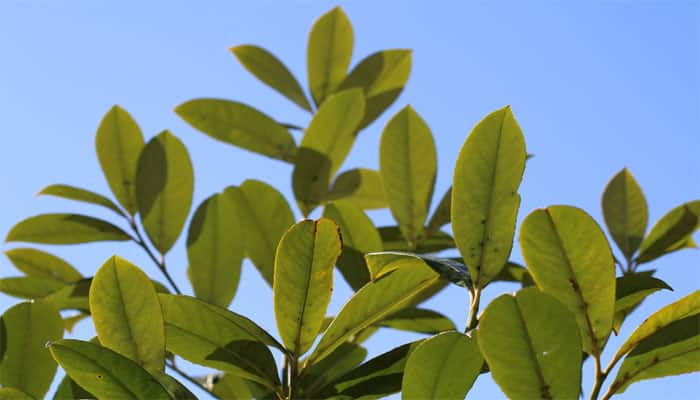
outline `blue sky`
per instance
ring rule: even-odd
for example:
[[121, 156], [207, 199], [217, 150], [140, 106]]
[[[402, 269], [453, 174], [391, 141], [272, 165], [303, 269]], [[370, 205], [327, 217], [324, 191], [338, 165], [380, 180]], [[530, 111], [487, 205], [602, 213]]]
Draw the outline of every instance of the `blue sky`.
[[[5, 0], [0, 3], [0, 182], [3, 189], [0, 235], [22, 218], [43, 212], [72, 211], [108, 217], [101, 210], [54, 199], [33, 197], [38, 190], [51, 183], [69, 183], [109, 194], [94, 152], [94, 134], [100, 118], [115, 103], [131, 111], [148, 138], [167, 128], [180, 137], [190, 149], [196, 176], [194, 205], [226, 186], [254, 178], [274, 184], [291, 200], [291, 167], [220, 143], [190, 128], [173, 113], [175, 105], [196, 97], [219, 97], [246, 102], [281, 120], [305, 126], [309, 116], [247, 73], [226, 49], [236, 44], [253, 43], [266, 47], [284, 61], [302, 82], [306, 82], [305, 55], [307, 34], [315, 18], [339, 3], [353, 22], [355, 36], [353, 64], [371, 52], [387, 48], [413, 48], [413, 72], [407, 88], [394, 106], [361, 135], [343, 168], [378, 165], [378, 139], [387, 119], [406, 104], [411, 104], [429, 124], [437, 143], [439, 164], [434, 206], [450, 184], [453, 166], [460, 147], [473, 125], [489, 112], [510, 103], [525, 135], [528, 151], [537, 155], [528, 164], [521, 190], [520, 222], [532, 209], [554, 204], [572, 204], [583, 208], [601, 222], [600, 197], [607, 181], [626, 165], [640, 182], [649, 203], [650, 225], [672, 207], [700, 197], [700, 5], [697, 1], [486, 1], [298, 1], [118, 2], [23, 0]], [[688, 250], [666, 257], [652, 265], [676, 291], [656, 294], [622, 327], [623, 338], [652, 311], [697, 289], [700, 282], [700, 252]], [[104, 244], [45, 248], [69, 260], [87, 276], [114, 252], [132, 260], [154, 277], [162, 280], [158, 272], [133, 244]], [[275, 332], [271, 294], [250, 264], [246, 263], [241, 287], [231, 307]], [[697, 395], [698, 375], [634, 384], [621, 398], [686, 398]], [[463, 327], [466, 317], [466, 292], [454, 286], [429, 303]], [[377, 334], [368, 344], [371, 355], [377, 354], [417, 336], [389, 331]], [[167, 260], [179, 286], [187, 288], [183, 237]], [[488, 377], [480, 377], [470, 395], [474, 398], [502, 398], [502, 394]], [[350, 292], [339, 276], [330, 311], [337, 311]], [[1, 259], [0, 277], [18, 275], [7, 259]], [[485, 292], [485, 301], [515, 286], [499, 285]], [[372, 212], [378, 225], [394, 224], [387, 212]], [[76, 335], [84, 338], [92, 336], [90, 321], [79, 324]], [[584, 388], [590, 389], [592, 370], [588, 364], [584, 372]], [[0, 295], [0, 311], [18, 300]], [[511, 258], [521, 260], [517, 243]], [[621, 340], [612, 338], [609, 345], [612, 351]]]

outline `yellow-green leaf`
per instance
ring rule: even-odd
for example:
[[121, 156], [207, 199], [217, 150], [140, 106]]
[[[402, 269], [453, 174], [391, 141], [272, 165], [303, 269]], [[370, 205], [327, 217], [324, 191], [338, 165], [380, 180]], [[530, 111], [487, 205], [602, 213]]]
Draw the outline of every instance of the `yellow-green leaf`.
[[426, 340], [417, 346], [408, 358], [403, 375], [402, 392], [402, 399], [448, 399], [463, 400], [478, 375], [483, 363], [483, 359], [478, 346], [476, 337], [472, 338], [457, 332], [446, 332]]
[[382, 180], [379, 171], [363, 168], [358, 168], [346, 171], [338, 175], [326, 196], [326, 201], [333, 201], [341, 199], [350, 201], [354, 203], [359, 207], [363, 209], [379, 209], [388, 207]]
[[380, 146], [380, 171], [390, 209], [401, 230], [403, 237], [407, 239], [410, 248], [415, 248], [416, 244], [423, 234], [425, 221], [428, 213], [433, 192], [437, 165], [437, 158], [435, 144], [430, 130], [426, 123], [410, 106], [407, 106], [389, 121], [382, 134]]
[[691, 235], [700, 228], [700, 200], [696, 200], [681, 205], [673, 209], [666, 214], [656, 223], [640, 245], [638, 254], [635, 260], [638, 263], [643, 263], [651, 261], [667, 253], [689, 247], [694, 247]]
[[17, 389], [8, 387], [0, 388], [0, 400], [35, 400], [33, 397], [26, 393]]
[[140, 128], [130, 114], [116, 104], [104, 116], [98, 128], [96, 135], [96, 151], [103, 172], [112, 192], [118, 201], [130, 215], [134, 215], [138, 209], [137, 204], [135, 184], [137, 166], [140, 154], [144, 146], [144, 139]]
[[5, 254], [10, 260], [16, 268], [23, 272], [28, 276], [49, 279], [64, 283], [71, 283], [76, 281], [82, 279], [82, 276], [74, 267], [64, 260], [56, 256], [40, 250], [31, 248], [17, 248], [5, 251]]
[[181, 232], [189, 212], [192, 200], [194, 179], [191, 161], [185, 145], [176, 137], [168, 131], [164, 131], [148, 142], [143, 151], [139, 161], [136, 182], [138, 205], [143, 227], [154, 246], [163, 254], [167, 253], [177, 239]]
[[451, 215], [452, 187], [450, 187], [445, 193], [437, 207], [434, 211], [430, 219], [426, 228], [426, 234], [428, 237], [435, 232], [439, 231], [441, 227], [451, 222]]
[[255, 398], [248, 387], [248, 385], [244, 379], [232, 374], [225, 374], [219, 378], [214, 385], [213, 392], [222, 399], [251, 399]]
[[108, 222], [91, 217], [77, 214], [56, 214], [42, 214], [25, 219], [14, 226], [8, 234], [5, 240], [9, 242], [14, 241], [48, 244], [76, 244], [103, 241], [126, 241], [132, 238], [120, 228]]
[[341, 84], [339, 90], [351, 88], [363, 88], [367, 100], [365, 116], [359, 129], [363, 129], [377, 119], [385, 110], [391, 106], [401, 93], [410, 75], [412, 61], [411, 50], [405, 49], [392, 49], [373, 53], [365, 58], [356, 65]]
[[320, 17], [314, 24], [309, 36], [307, 51], [307, 66], [309, 87], [313, 98], [316, 105], [321, 105], [328, 96], [332, 95], [345, 77], [350, 63], [353, 49], [353, 31], [349, 19], [340, 7], [336, 7]]
[[21, 277], [0, 278], [0, 292], [15, 297], [26, 299], [36, 299], [45, 297], [65, 287], [66, 284], [53, 280], [42, 278], [26, 276]]
[[247, 105], [238, 102], [218, 99], [203, 98], [188, 101], [178, 106], [175, 111], [180, 117], [193, 127], [213, 138], [253, 152], [277, 159], [289, 162], [294, 162], [297, 150], [295, 142], [289, 131], [265, 114]]
[[164, 387], [155, 378], [133, 361], [109, 349], [93, 343], [69, 339], [65, 339], [49, 343], [49, 349], [53, 357], [76, 383], [99, 398], [112, 399], [128, 399], [149, 400], [156, 399], [171, 400], [170, 396]]
[[433, 232], [429, 237], [422, 239], [416, 244], [415, 249], [411, 250], [406, 239], [402, 235], [398, 226], [387, 226], [385, 227], [379, 227], [378, 230], [382, 239], [384, 250], [389, 251], [411, 251], [419, 254], [432, 253], [447, 249], [455, 248], [455, 243], [453, 238], [448, 234], [442, 231]]
[[204, 201], [196, 211], [191, 221], [187, 237], [188, 275], [196, 296], [210, 303], [226, 307], [230, 304], [236, 292], [240, 277], [242, 261], [245, 249], [243, 229], [239, 222], [237, 205], [234, 199], [223, 194], [214, 194]]
[[332, 179], [348, 154], [355, 139], [355, 134], [364, 114], [364, 96], [360, 89], [352, 89], [335, 94], [328, 98], [315, 114], [303, 136], [292, 176], [292, 183], [295, 196], [303, 212], [306, 216], [319, 204], [325, 199]]
[[342, 252], [337, 262], [338, 268], [349, 285], [356, 291], [369, 281], [369, 272], [364, 258], [364, 254], [378, 251], [382, 251], [382, 242], [378, 232], [366, 214], [354, 204], [345, 200], [326, 205], [323, 216], [329, 218], [339, 224], [342, 240]]
[[339, 228], [331, 219], [322, 218], [317, 221], [305, 220], [293, 226], [282, 238], [278, 247], [275, 260], [274, 299], [275, 315], [280, 336], [285, 346], [292, 354], [299, 356], [305, 353], [313, 343], [321, 327], [330, 298], [333, 284], [333, 268], [341, 252], [341, 242]]
[[162, 314], [155, 288], [145, 273], [129, 262], [117, 256], [113, 256], [102, 265], [95, 275], [90, 286], [89, 303], [96, 332], [102, 345], [132, 360], [149, 372], [164, 371], [165, 339]]
[[304, 109], [311, 112], [311, 107], [299, 83], [286, 66], [280, 60], [267, 50], [258, 46], [252, 45], [239, 45], [230, 49], [242, 65], [251, 73], [264, 83]]
[[488, 115], [476, 125], [462, 147], [457, 160], [454, 173], [451, 205], [452, 225], [455, 241], [477, 287], [483, 287], [500, 271], [507, 261], [512, 248], [516, 219], [520, 203], [520, 197], [518, 190], [524, 171], [526, 154], [524, 137], [511, 109], [507, 106]]
[[526, 218], [521, 227], [520, 238], [521, 249], [528, 268], [537, 286], [544, 292], [551, 295], [564, 304], [575, 316], [581, 331], [584, 351], [595, 356], [599, 354], [611, 331], [615, 308], [615, 267], [610, 247], [604, 234], [596, 222], [581, 209], [568, 206], [553, 206], [535, 211]]
[[77, 201], [98, 205], [111, 210], [121, 216], [126, 216], [117, 205], [110, 199], [100, 194], [84, 189], [68, 185], [60, 184], [54, 184], [46, 187], [39, 192], [38, 195], [49, 195]]
[[53, 400], [64, 400], [87, 399], [95, 399], [96, 397], [92, 394], [88, 392], [73, 381], [70, 377], [66, 375], [61, 382], [54, 395]]
[[449, 318], [442, 314], [433, 310], [418, 308], [407, 308], [391, 315], [379, 323], [380, 326], [405, 331], [430, 334], [436, 334], [444, 331], [455, 330], [456, 326]]
[[673, 290], [667, 283], [660, 279], [652, 277], [648, 270], [643, 272], [628, 274], [616, 278], [616, 290], [615, 317], [613, 327], [613, 331], [617, 334], [626, 316], [639, 306], [644, 299], [657, 291], [664, 289]]
[[365, 358], [367, 354], [366, 349], [354, 343], [344, 343], [332, 353], [321, 361], [306, 368], [300, 380], [300, 384], [304, 389], [304, 396], [308, 398], [319, 398], [317, 391], [350, 371], [361, 363]]
[[43, 399], [53, 380], [57, 366], [45, 348], [46, 342], [62, 338], [63, 332], [63, 323], [58, 312], [50, 305], [42, 301], [18, 303], [4, 312], [0, 321], [0, 357], [2, 364], [0, 371], [0, 385], [17, 389], [22, 391], [36, 399]]
[[648, 220], [648, 210], [646, 200], [640, 186], [626, 167], [609, 182], [603, 194], [602, 203], [603, 213], [608, 230], [618, 246], [627, 259], [631, 258], [641, 243], [645, 233]]
[[491, 302], [480, 318], [479, 328], [477, 332], [481, 351], [490, 369], [493, 378], [509, 399], [575, 399], [579, 397], [581, 382], [581, 364], [582, 352], [581, 341], [576, 321], [571, 313], [559, 302], [552, 297], [540, 292], [534, 287], [519, 291], [516, 295], [502, 295]]

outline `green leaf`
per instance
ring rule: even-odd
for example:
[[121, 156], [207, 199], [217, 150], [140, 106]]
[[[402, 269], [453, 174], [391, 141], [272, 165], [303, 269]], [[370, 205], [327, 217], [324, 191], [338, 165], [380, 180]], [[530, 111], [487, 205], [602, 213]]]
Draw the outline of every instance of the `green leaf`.
[[[391, 273], [387, 273], [366, 285], [351, 297], [349, 301], [345, 304], [328, 328], [310, 358], [310, 362], [315, 362], [324, 358], [340, 345], [367, 327], [402, 309], [412, 305], [413, 301], [441, 284], [441, 277], [418, 258], [406, 257], [403, 261], [401, 266]], [[372, 259], [368, 257], [367, 261], [371, 269]]]
[[648, 209], [646, 200], [640, 186], [626, 167], [609, 181], [603, 194], [602, 203], [603, 213], [608, 230], [618, 246], [627, 259], [631, 259], [641, 243], [645, 233], [648, 220]]
[[295, 196], [304, 215], [308, 215], [313, 209], [325, 199], [332, 179], [348, 154], [355, 139], [355, 134], [364, 114], [365, 101], [362, 93], [358, 88], [340, 92], [328, 98], [315, 114], [306, 130], [301, 142], [292, 177], [292, 183]]
[[308, 398], [318, 398], [317, 391], [347, 373], [360, 364], [365, 358], [367, 354], [367, 350], [359, 345], [352, 343], [343, 343], [330, 355], [319, 362], [309, 366], [304, 372], [300, 379], [300, 385], [304, 390], [304, 396]]
[[14, 248], [16, 249], [7, 250], [5, 254], [16, 268], [24, 273], [28, 276], [53, 280], [62, 283], [70, 283], [82, 279], [82, 276], [74, 267], [64, 260], [56, 256], [40, 250], [31, 248]]
[[613, 329], [616, 334], [618, 333], [622, 323], [628, 314], [632, 312], [644, 299], [655, 292], [664, 289], [673, 290], [667, 283], [659, 279], [653, 277], [645, 271], [640, 273], [628, 274], [616, 278], [616, 290], [615, 317]]
[[510, 399], [573, 399], [578, 398], [580, 392], [582, 347], [577, 323], [572, 314], [558, 301], [534, 288], [519, 290], [515, 296], [503, 295], [492, 301], [481, 316], [478, 331], [479, 346], [495, 381]]
[[341, 242], [339, 228], [331, 219], [322, 218], [317, 221], [305, 220], [293, 226], [280, 241], [275, 260], [274, 299], [274, 309], [279, 333], [286, 348], [295, 356], [303, 355], [311, 346], [320, 330], [331, 295], [333, 283], [333, 268], [341, 252]]
[[247, 180], [239, 187], [229, 187], [224, 192], [224, 197], [234, 199], [238, 212], [238, 222], [243, 229], [246, 256], [251, 260], [268, 284], [272, 287], [274, 276], [274, 258], [278, 243], [283, 235], [295, 222], [294, 216], [289, 205], [281, 193], [271, 186], [263, 182], [255, 180]]
[[525, 267], [516, 263], [509, 261], [499, 273], [493, 278], [491, 282], [501, 281], [508, 282], [515, 282], [520, 283], [523, 288], [535, 285], [531, 275]]
[[0, 400], [34, 400], [34, 398], [28, 394], [24, 392], [14, 388], [6, 387], [2, 387], [4, 388], [0, 388]]
[[529, 270], [537, 286], [544, 292], [551, 295], [564, 304], [574, 315], [580, 327], [584, 351], [594, 356], [600, 354], [612, 328], [615, 302], [615, 269], [612, 253], [604, 234], [596, 222], [581, 209], [568, 206], [553, 206], [534, 211], [526, 218], [521, 227], [520, 238], [521, 250]]
[[450, 187], [446, 192], [435, 210], [432, 215], [428, 224], [426, 228], [426, 235], [429, 236], [434, 232], [438, 232], [441, 227], [451, 222], [451, 215], [452, 187]]
[[456, 326], [449, 318], [442, 314], [433, 310], [418, 308], [408, 308], [395, 313], [380, 322], [380, 326], [405, 331], [430, 334], [436, 334], [444, 331], [455, 330]]
[[643, 263], [651, 261], [663, 255], [673, 251], [688, 247], [692, 247], [692, 239], [691, 235], [700, 228], [700, 200], [696, 200], [684, 204], [673, 209], [661, 218], [654, 226], [642, 242], [639, 248], [639, 253], [635, 260], [638, 263]]
[[378, 230], [382, 238], [383, 246], [385, 251], [410, 251], [421, 254], [432, 253], [447, 249], [455, 248], [455, 243], [453, 238], [448, 234], [442, 231], [431, 233], [430, 237], [422, 239], [417, 243], [415, 250], [410, 250], [407, 241], [402, 235], [400, 229], [396, 226], [388, 226], [386, 227], [379, 227]]
[[86, 312], [90, 312], [89, 305], [89, 292], [92, 278], [86, 278], [76, 282], [53, 293], [42, 299], [58, 310], [75, 309]]
[[272, 355], [266, 346], [272, 346], [284, 352], [284, 347], [251, 320], [222, 308], [188, 296], [160, 294], [159, 297], [164, 316], [167, 350], [191, 362], [236, 374], [240, 376], [263, 384], [274, 389], [278, 384], [277, 372]]
[[118, 201], [130, 215], [134, 215], [138, 209], [137, 204], [135, 184], [136, 174], [139, 157], [144, 146], [144, 139], [140, 128], [128, 112], [116, 104], [104, 116], [98, 128], [96, 136], [96, 151], [103, 172], [111, 190]]
[[121, 216], [126, 216], [117, 205], [110, 199], [100, 194], [80, 188], [68, 185], [58, 184], [54, 184], [46, 187], [39, 192], [38, 195], [49, 195], [77, 201], [98, 205], [109, 209]]
[[445, 332], [422, 342], [409, 356], [404, 371], [402, 387], [402, 399], [464, 399], [480, 371], [483, 363], [483, 359], [480, 353], [476, 338], [471, 338], [457, 332]]
[[405, 265], [405, 261], [410, 258], [417, 259], [422, 261], [445, 279], [459, 286], [472, 289], [472, 281], [469, 272], [463, 264], [456, 260], [404, 252], [379, 252], [377, 253], [370, 253], [366, 255], [371, 278], [375, 280], [381, 276]]
[[142, 224], [154, 246], [163, 254], [167, 253], [179, 236], [189, 213], [192, 200], [194, 179], [191, 161], [187, 149], [179, 139], [168, 131], [164, 131], [149, 141], [145, 147], [139, 160], [136, 182], [138, 205]]
[[616, 354], [615, 359], [627, 353], [615, 380], [611, 385], [608, 393], [623, 393], [631, 383], [643, 380], [700, 371], [700, 291], [696, 291], [680, 300], [659, 310], [642, 323], [631, 335]]
[[66, 375], [61, 382], [55, 394], [54, 395], [53, 400], [64, 400], [87, 399], [95, 399], [96, 397], [92, 394], [88, 392], [73, 381], [70, 377]]
[[234, 199], [223, 194], [214, 194], [205, 200], [196, 211], [190, 224], [187, 240], [187, 253], [189, 264], [188, 275], [196, 296], [210, 303], [226, 307], [230, 304], [236, 292], [240, 277], [243, 256], [245, 251], [243, 230], [239, 222], [237, 204]]
[[354, 88], [363, 88], [366, 98], [366, 111], [360, 129], [363, 129], [374, 121], [387, 109], [391, 106], [401, 93], [410, 75], [412, 59], [411, 50], [403, 49], [392, 49], [373, 53], [358, 63], [347, 76], [340, 86], [339, 90]]
[[0, 279], [0, 292], [15, 297], [26, 299], [36, 299], [45, 297], [57, 291], [66, 286], [66, 284], [47, 279], [34, 277], [11, 277]]
[[158, 298], [153, 285], [146, 274], [128, 261], [117, 256], [113, 256], [102, 265], [95, 275], [90, 288], [89, 303], [96, 332], [102, 345], [134, 361], [149, 372], [164, 371], [165, 339], [162, 315]]
[[153, 375], [166, 390], [170, 396], [174, 400], [197, 400], [197, 398], [190, 390], [177, 380], [171, 376], [163, 372], [154, 372]]
[[518, 190], [524, 172], [526, 152], [523, 134], [509, 106], [507, 106], [488, 115], [476, 125], [462, 147], [457, 160], [454, 174], [451, 210], [453, 231], [456, 243], [477, 287], [482, 288], [503, 268], [511, 252], [516, 220], [520, 202]]
[[276, 159], [289, 162], [295, 162], [297, 148], [294, 139], [287, 129], [265, 114], [247, 105], [237, 102], [219, 99], [203, 98], [188, 101], [176, 107], [175, 112], [184, 120], [194, 128], [217, 140], [257, 153]]
[[49, 341], [60, 339], [63, 334], [63, 323], [57, 311], [48, 304], [42, 301], [18, 303], [3, 313], [0, 323], [2, 330], [1, 344], [0, 357], [2, 364], [0, 371], [0, 385], [17, 389], [22, 391], [36, 399], [43, 399], [53, 380], [57, 366], [45, 348], [45, 344]]
[[309, 36], [307, 51], [307, 66], [309, 87], [313, 98], [316, 105], [321, 105], [327, 97], [334, 93], [345, 77], [351, 59], [353, 48], [353, 33], [351, 24], [346, 15], [340, 7], [335, 7], [317, 20], [314, 24]]
[[244, 380], [239, 377], [232, 374], [225, 374], [217, 380], [213, 388], [213, 392], [222, 399], [251, 399], [255, 398], [251, 392], [245, 380]]
[[379, 209], [388, 207], [383, 185], [379, 171], [363, 168], [358, 168], [346, 171], [338, 175], [327, 194], [325, 200], [330, 201], [344, 199], [352, 202], [362, 209]]
[[401, 230], [402, 234], [407, 240], [410, 248], [415, 248], [416, 244], [423, 235], [424, 225], [428, 212], [433, 191], [437, 165], [437, 158], [435, 144], [430, 130], [426, 123], [410, 106], [406, 106], [388, 122], [382, 134], [380, 146], [380, 172], [391, 211]]
[[78, 323], [83, 320], [90, 317], [88, 313], [79, 312], [78, 314], [63, 318], [64, 328], [67, 333], [72, 333], [73, 330]]
[[11, 229], [6, 238], [6, 242], [16, 241], [47, 244], [76, 244], [103, 241], [123, 241], [132, 240], [130, 236], [120, 228], [108, 222], [91, 217], [77, 214], [56, 214], [43, 214], [28, 218], [18, 223]]
[[285, 65], [276, 57], [271, 53], [265, 49], [254, 45], [239, 45], [230, 49], [239, 61], [247, 70], [264, 83], [304, 109], [311, 112], [311, 108], [300, 84]]
[[172, 399], [167, 391], [155, 378], [133, 361], [119, 354], [97, 344], [77, 340], [65, 339], [49, 343], [49, 348], [53, 357], [76, 383], [99, 398], [120, 399]]
[[323, 215], [339, 224], [342, 240], [342, 252], [337, 262], [338, 268], [349, 285], [356, 291], [369, 281], [369, 272], [363, 254], [382, 250], [382, 240], [372, 222], [362, 210], [347, 200], [330, 203], [325, 207]]

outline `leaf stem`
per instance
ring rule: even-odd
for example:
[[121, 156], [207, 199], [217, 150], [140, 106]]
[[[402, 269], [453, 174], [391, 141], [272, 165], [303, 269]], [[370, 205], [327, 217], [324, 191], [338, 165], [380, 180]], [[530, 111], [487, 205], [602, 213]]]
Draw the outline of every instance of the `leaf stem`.
[[482, 289], [477, 287], [472, 291], [470, 291], [470, 304], [468, 317], [468, 321], [465, 330], [465, 334], [472, 330], [476, 328], [478, 324], [478, 320], [477, 316], [479, 311], [479, 306], [481, 294]]
[[206, 387], [194, 378], [188, 375], [183, 371], [178, 368], [174, 361], [165, 364], [169, 367], [169, 368], [182, 378], [206, 392], [215, 399], [220, 399], [220, 397]]
[[177, 294], [183, 294], [181, 292], [168, 272], [167, 273], [164, 257], [162, 253], [159, 260], [150, 249], [146, 243], [133, 217], [129, 217], [128, 220], [130, 226], [134, 232], [137, 237], [131, 239], [142, 248], [148, 255], [158, 268], [163, 274]]
[[607, 376], [608, 370], [602, 371], [601, 367], [600, 354], [599, 354], [594, 357], [595, 363], [595, 376], [594, 385], [590, 396], [590, 400], [596, 400], [600, 392], [602, 385], [605, 380]]

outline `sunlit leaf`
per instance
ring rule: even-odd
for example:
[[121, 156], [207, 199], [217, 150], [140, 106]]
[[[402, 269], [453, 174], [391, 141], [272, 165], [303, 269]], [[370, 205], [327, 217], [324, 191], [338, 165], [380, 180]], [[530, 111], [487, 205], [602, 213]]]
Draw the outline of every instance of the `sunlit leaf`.
[[358, 168], [346, 171], [338, 175], [326, 196], [326, 201], [333, 201], [342, 199], [350, 201], [354, 203], [359, 207], [363, 209], [379, 209], [388, 207], [381, 176], [378, 171], [364, 168]]
[[166, 374], [163, 372], [154, 372], [152, 374], [165, 389], [173, 400], [197, 400], [197, 398], [190, 390], [177, 380], [171, 376]]
[[66, 283], [61, 283], [54, 280], [34, 277], [9, 277], [9, 278], [0, 278], [0, 292], [15, 297], [26, 299], [38, 299], [49, 295], [65, 287]]
[[646, 200], [640, 186], [626, 167], [609, 182], [603, 194], [602, 203], [603, 212], [606, 224], [611, 235], [618, 246], [627, 259], [630, 259], [641, 243], [645, 233], [648, 220], [648, 210]]
[[60, 184], [54, 184], [46, 187], [39, 192], [38, 195], [49, 195], [77, 201], [98, 205], [111, 210], [121, 216], [125, 216], [119, 207], [110, 199], [100, 194], [84, 189], [68, 185]]
[[236, 292], [240, 277], [242, 261], [245, 249], [244, 240], [244, 232], [238, 218], [237, 202], [232, 198], [223, 194], [214, 194], [205, 200], [195, 212], [189, 227], [187, 239], [188, 275], [196, 296], [210, 303], [226, 307], [230, 304]]
[[98, 128], [96, 135], [96, 151], [103, 172], [111, 190], [120, 204], [126, 209], [129, 214], [134, 215], [138, 209], [135, 188], [135, 183], [138, 160], [144, 145], [144, 139], [140, 128], [128, 112], [115, 104], [104, 116]]
[[445, 331], [455, 330], [456, 326], [449, 318], [442, 314], [433, 310], [418, 308], [407, 308], [391, 315], [379, 323], [382, 327], [386, 327], [399, 330], [419, 333], [434, 334]]
[[451, 215], [452, 187], [450, 187], [445, 193], [437, 207], [433, 213], [430, 219], [426, 228], [426, 235], [429, 236], [434, 232], [438, 232], [441, 227], [451, 222]]
[[202, 98], [188, 101], [176, 107], [175, 112], [184, 120], [194, 128], [217, 140], [257, 153], [273, 158], [289, 162], [294, 162], [297, 150], [294, 139], [287, 129], [265, 114], [243, 103], [219, 99]]
[[191, 161], [186, 148], [180, 140], [168, 131], [164, 131], [148, 142], [143, 151], [139, 161], [136, 179], [136, 188], [139, 212], [141, 217], [142, 224], [152, 243], [164, 255], [174, 244], [181, 232], [189, 212], [192, 200], [194, 179]]
[[453, 238], [448, 234], [442, 231], [433, 232], [428, 238], [421, 239], [416, 245], [415, 250], [410, 250], [407, 240], [402, 235], [400, 229], [396, 226], [387, 226], [385, 227], [379, 227], [378, 230], [382, 238], [383, 246], [385, 251], [402, 251], [406, 252], [410, 251], [421, 254], [432, 253], [447, 249], [455, 248], [455, 243]]
[[239, 45], [230, 49], [242, 65], [251, 73], [268, 86], [277, 91], [305, 110], [311, 111], [311, 107], [301, 86], [297, 80], [283, 63], [271, 53], [265, 49], [254, 45]]
[[86, 313], [81, 312], [77, 314], [63, 318], [64, 328], [67, 333], [72, 333], [76, 325], [80, 322], [91, 316]]
[[663, 255], [673, 251], [688, 247], [692, 247], [692, 239], [691, 235], [700, 227], [700, 200], [696, 200], [684, 204], [673, 209], [665, 215], [656, 223], [640, 245], [638, 254], [635, 260], [638, 263], [643, 263], [651, 261]]
[[253, 396], [245, 380], [233, 374], [225, 374], [217, 379], [217, 380], [213, 387], [213, 393], [223, 399], [249, 399], [258, 398]]
[[446, 332], [426, 340], [416, 347], [408, 358], [403, 376], [402, 391], [402, 399], [456, 399], [463, 400], [480, 371], [483, 361], [476, 339], [457, 332]]
[[31, 248], [17, 248], [5, 251], [5, 254], [10, 260], [16, 268], [23, 272], [28, 276], [53, 280], [64, 283], [70, 283], [81, 279], [82, 276], [74, 267], [64, 260], [56, 256], [40, 250]]
[[582, 348], [578, 327], [573, 315], [559, 302], [552, 297], [540, 292], [534, 287], [519, 291], [515, 296], [503, 295], [492, 301], [481, 316], [478, 331], [479, 346], [495, 381], [510, 399], [576, 399], [580, 393]]
[[49, 343], [49, 349], [53, 357], [76, 383], [99, 398], [114, 399], [120, 398], [145, 400], [154, 399], [172, 399], [167, 391], [155, 378], [133, 361], [119, 354], [97, 344], [71, 339], [65, 339]]
[[382, 134], [380, 146], [380, 172], [391, 211], [401, 230], [403, 237], [407, 239], [410, 248], [415, 248], [417, 243], [423, 234], [425, 221], [429, 210], [437, 168], [437, 158], [435, 146], [431, 131], [425, 122], [410, 106], [406, 107], [390, 120]]
[[95, 399], [96, 397], [81, 387], [76, 383], [70, 377], [66, 375], [63, 379], [59, 385], [55, 394], [54, 395], [53, 400], [64, 400], [87, 399]]
[[507, 282], [515, 282], [520, 283], [523, 288], [534, 285], [534, 282], [531, 275], [525, 267], [516, 263], [509, 261], [504, 267], [492, 280], [492, 282], [502, 281]]
[[307, 66], [309, 87], [313, 98], [316, 105], [321, 105], [327, 97], [334, 93], [345, 77], [350, 63], [353, 49], [353, 33], [351, 24], [347, 16], [340, 7], [336, 7], [323, 15], [314, 23], [309, 36], [307, 51]]
[[103, 241], [126, 241], [132, 238], [120, 228], [108, 222], [91, 217], [77, 214], [41, 214], [24, 220], [15, 225], [8, 234], [5, 240], [9, 242], [15, 241], [48, 244], [74, 244]]
[[153, 285], [145, 273], [129, 262], [117, 256], [113, 256], [100, 267], [91, 283], [89, 297], [90, 309], [97, 334], [102, 345], [132, 360], [149, 372], [164, 371], [165, 339], [162, 315], [158, 298]]
[[8, 387], [2, 387], [0, 390], [0, 400], [36, 400], [32, 396], [20, 390], [14, 388]]
[[313, 343], [321, 327], [330, 298], [333, 285], [333, 268], [341, 252], [341, 242], [339, 228], [331, 219], [322, 218], [317, 221], [305, 220], [293, 226], [282, 238], [277, 251], [275, 263], [274, 296], [274, 310], [280, 336], [287, 349], [296, 356], [304, 354]]
[[462, 147], [455, 166], [451, 204], [452, 226], [456, 243], [477, 287], [484, 287], [504, 266], [511, 252], [516, 219], [520, 203], [520, 197], [518, 190], [524, 172], [526, 152], [523, 134], [509, 106], [507, 106], [488, 115], [476, 125]]
[[89, 304], [89, 292], [92, 278], [86, 278], [80, 280], [49, 295], [43, 299], [45, 301], [58, 310], [63, 310], [74, 309], [90, 313]]
[[1, 330], [0, 335], [0, 357], [2, 364], [0, 371], [0, 385], [17, 389], [37, 399], [44, 398], [53, 380], [57, 366], [45, 348], [45, 344], [49, 341], [60, 339], [63, 334], [63, 322], [55, 309], [43, 301], [18, 303], [4, 312], [0, 321]]

